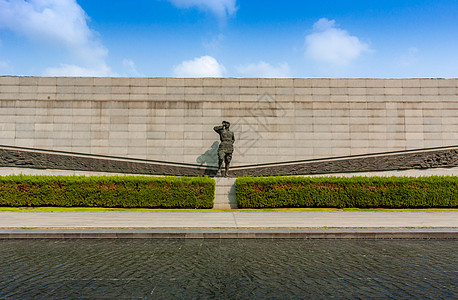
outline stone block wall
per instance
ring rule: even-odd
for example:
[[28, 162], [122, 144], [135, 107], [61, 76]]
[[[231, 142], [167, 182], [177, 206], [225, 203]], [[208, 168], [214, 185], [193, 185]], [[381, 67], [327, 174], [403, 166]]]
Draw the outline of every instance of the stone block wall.
[[223, 120], [231, 122], [236, 139], [233, 165], [246, 165], [423, 148], [458, 145], [458, 79], [247, 79], [225, 78], [221, 79], [143, 78], [9, 77], [0, 77], [0, 145], [24, 147], [197, 164], [215, 164], [218, 136], [212, 129]]

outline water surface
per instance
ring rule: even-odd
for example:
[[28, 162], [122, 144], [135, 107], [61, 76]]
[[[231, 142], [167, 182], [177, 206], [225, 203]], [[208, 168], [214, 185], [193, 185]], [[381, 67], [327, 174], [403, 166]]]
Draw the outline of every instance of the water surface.
[[0, 240], [0, 298], [24, 299], [75, 298], [175, 299], [295, 299], [299, 298], [320, 299], [357, 299], [378, 298], [387, 299], [412, 298], [457, 299], [458, 267], [457, 240], [305, 240], [281, 239], [269, 240], [231, 239], [227, 240], [173, 239], [97, 240], [29, 239], [25, 240]]

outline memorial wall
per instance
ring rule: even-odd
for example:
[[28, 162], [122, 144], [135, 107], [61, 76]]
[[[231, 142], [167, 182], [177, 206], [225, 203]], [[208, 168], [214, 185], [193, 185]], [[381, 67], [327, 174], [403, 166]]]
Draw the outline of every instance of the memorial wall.
[[0, 145], [172, 162], [202, 165], [217, 165], [218, 134], [212, 129], [224, 120], [229, 121], [235, 138], [232, 166], [239, 166], [396, 151], [458, 145], [458, 79], [260, 79], [212, 78], [206, 79], [156, 78], [86, 78], [64, 77], [0, 77]]

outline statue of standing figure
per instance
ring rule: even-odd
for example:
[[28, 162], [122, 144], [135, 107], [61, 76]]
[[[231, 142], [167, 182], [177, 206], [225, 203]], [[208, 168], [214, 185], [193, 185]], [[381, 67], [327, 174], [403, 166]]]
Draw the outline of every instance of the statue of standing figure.
[[232, 157], [233, 149], [234, 149], [233, 145], [235, 141], [234, 134], [230, 129], [229, 131], [230, 123], [226, 121], [222, 121], [222, 126], [215, 126], [214, 129], [220, 136], [220, 143], [218, 149], [218, 170], [217, 174], [221, 174], [221, 169], [223, 161], [225, 162], [225, 172], [224, 177], [228, 176], [229, 167]]

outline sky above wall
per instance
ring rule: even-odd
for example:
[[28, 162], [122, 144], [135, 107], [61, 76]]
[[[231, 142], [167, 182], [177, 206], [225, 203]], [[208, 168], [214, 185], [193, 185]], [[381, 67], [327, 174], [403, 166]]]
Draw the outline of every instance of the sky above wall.
[[363, 77], [386, 78], [435, 77], [443, 78], [458, 77], [458, 0], [362, 0], [358, 1], [324, 0], [315, 1], [295, 0], [57, 0], [0, 0], [0, 75], [69, 76], [197, 77]]

